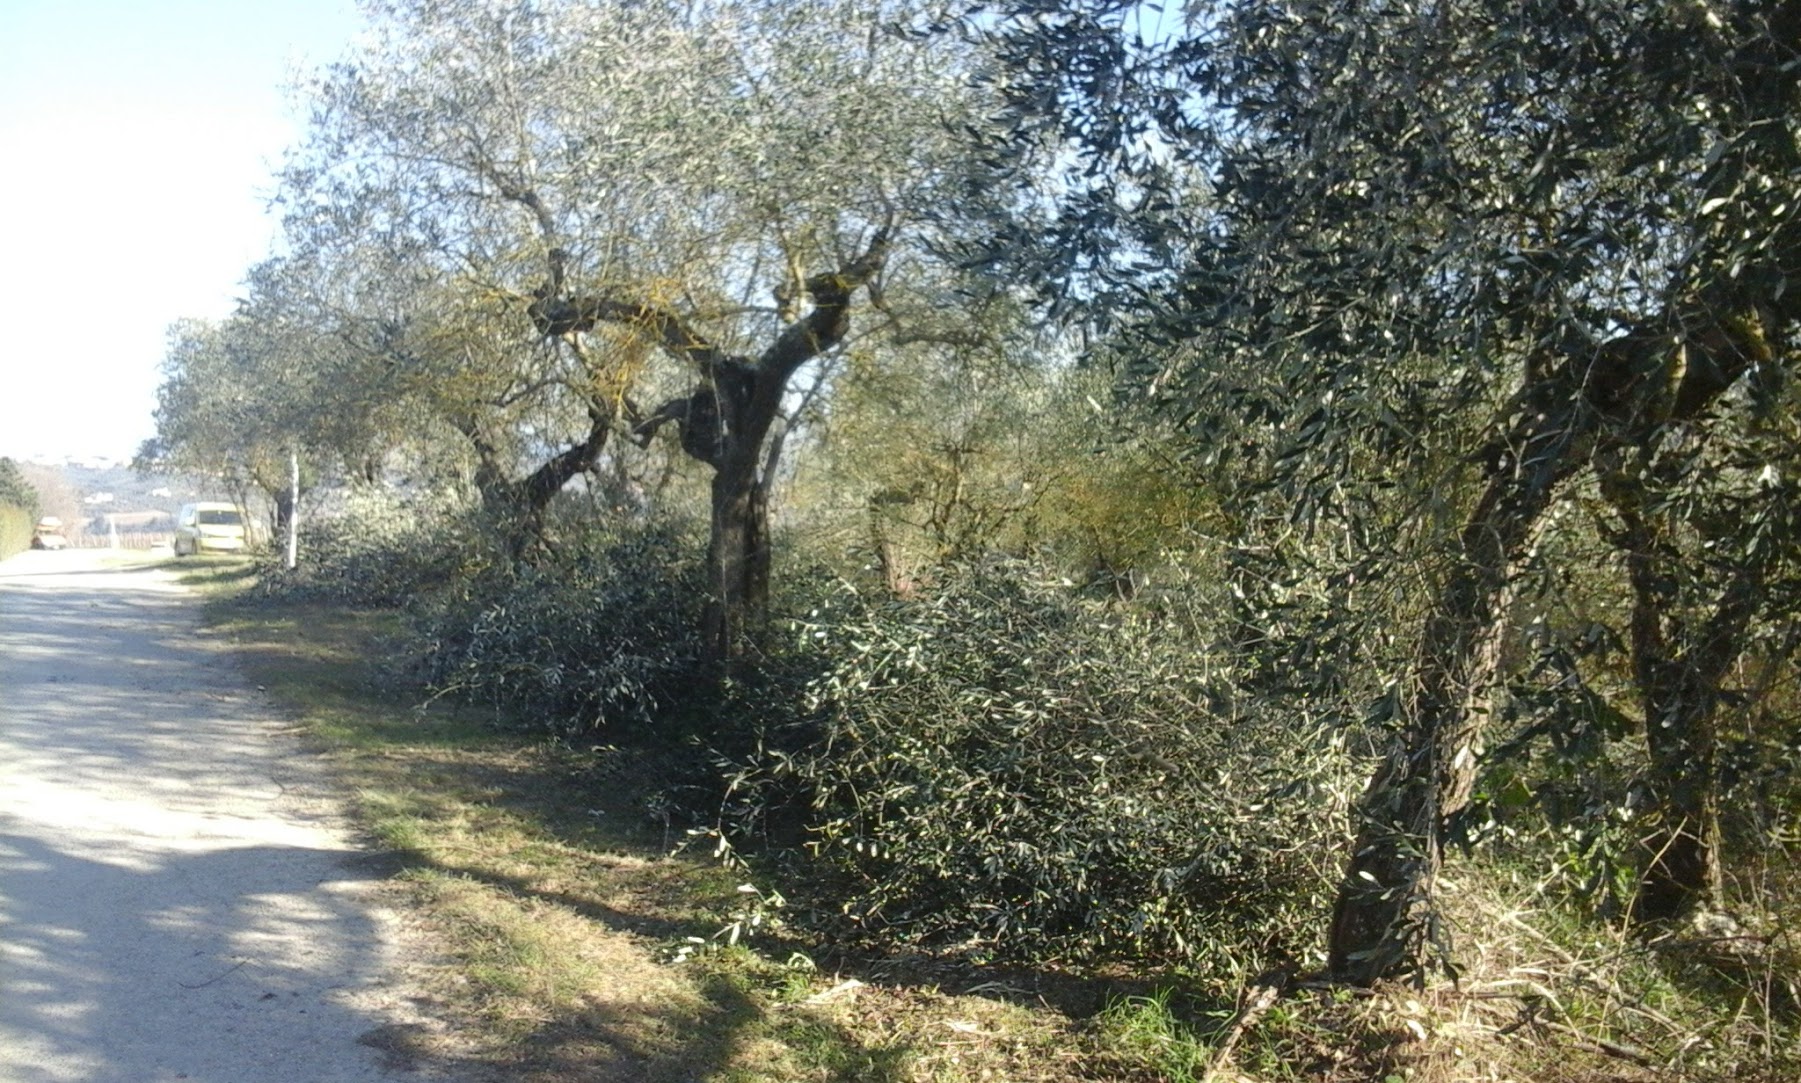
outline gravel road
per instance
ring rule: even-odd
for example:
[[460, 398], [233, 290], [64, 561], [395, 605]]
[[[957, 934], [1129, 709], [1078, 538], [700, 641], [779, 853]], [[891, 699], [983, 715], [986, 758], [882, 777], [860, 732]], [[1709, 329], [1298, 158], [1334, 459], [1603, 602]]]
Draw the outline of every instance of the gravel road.
[[397, 930], [322, 786], [316, 764], [219, 651], [197, 634], [194, 600], [165, 571], [113, 563], [100, 551], [28, 552], [0, 564], [0, 1083], [350, 1083], [437, 1077], [394, 1053], [393, 1035], [414, 1026], [397, 975]]

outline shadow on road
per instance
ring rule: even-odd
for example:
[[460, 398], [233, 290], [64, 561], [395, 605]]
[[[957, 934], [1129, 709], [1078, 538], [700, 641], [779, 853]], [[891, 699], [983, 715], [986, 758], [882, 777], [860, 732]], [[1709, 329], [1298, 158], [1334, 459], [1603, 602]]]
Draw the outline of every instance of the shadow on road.
[[134, 1081], [180, 1078], [197, 1081], [377, 1079], [368, 1051], [346, 1048], [317, 1068], [321, 1043], [342, 1045], [383, 1022], [345, 1000], [380, 987], [383, 956], [379, 933], [349, 880], [321, 881], [321, 871], [342, 870], [344, 853], [285, 845], [184, 852], [127, 847], [107, 858], [73, 853], [10, 831], [0, 834], [0, 870], [5, 910], [0, 1031], [5, 1079], [20, 1081], [68, 1079]]
[[144, 568], [111, 568], [57, 554], [26, 554], [0, 565], [0, 1077], [12, 1083], [191, 1080], [195, 1083], [341, 1083], [394, 1078], [360, 1038], [395, 1026], [392, 937], [305, 753], [282, 733], [282, 723], [194, 631], [191, 601], [165, 574]]

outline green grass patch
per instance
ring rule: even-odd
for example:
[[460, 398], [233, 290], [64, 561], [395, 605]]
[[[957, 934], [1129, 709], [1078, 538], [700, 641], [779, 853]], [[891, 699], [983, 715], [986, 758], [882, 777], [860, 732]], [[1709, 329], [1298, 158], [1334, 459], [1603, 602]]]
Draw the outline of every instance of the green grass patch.
[[1202, 1079], [1209, 1062], [1209, 1049], [1190, 1023], [1180, 1020], [1171, 1007], [1172, 990], [1165, 988], [1148, 994], [1117, 998], [1098, 1016], [1097, 1025], [1105, 1045], [1122, 1061], [1174, 1083], [1196, 1083]]
[[233, 555], [197, 555], [184, 558], [164, 557], [160, 558], [178, 577], [185, 585], [211, 598], [223, 598], [233, 596], [255, 582], [258, 573], [255, 558]]

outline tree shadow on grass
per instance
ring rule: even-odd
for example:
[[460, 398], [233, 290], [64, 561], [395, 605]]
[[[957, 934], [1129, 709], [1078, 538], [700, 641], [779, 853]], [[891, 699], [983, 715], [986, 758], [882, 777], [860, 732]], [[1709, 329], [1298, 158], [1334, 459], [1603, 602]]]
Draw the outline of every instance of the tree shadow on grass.
[[[529, 848], [544, 843], [556, 856], [545, 866], [507, 854], [470, 853], [483, 845], [375, 854], [385, 874], [462, 880], [515, 901], [523, 912], [545, 907], [581, 917], [602, 932], [631, 939], [640, 965], [691, 940], [714, 941], [747, 896], [733, 892], [735, 877], [701, 855], [670, 857], [669, 843], [683, 832], [661, 815], [662, 799], [692, 780], [694, 748], [639, 743], [581, 748], [529, 737], [470, 741], [470, 719], [493, 719], [493, 710], [438, 701], [423, 715], [403, 706], [375, 651], [354, 644], [338, 656], [318, 651], [331, 622], [305, 617], [310, 607], [269, 603], [276, 619], [304, 622], [309, 634], [308, 656], [279, 661], [279, 643], [245, 642], [259, 668], [274, 662], [293, 669], [281, 679], [316, 685], [309, 672], [354, 698], [358, 681], [345, 679], [346, 666], [360, 673], [369, 725], [409, 768], [392, 782], [421, 797], [419, 828], [430, 835], [434, 817], [445, 814], [461, 826], [491, 814]], [[1075, 1028], [1117, 996], [1152, 991], [1155, 978], [1074, 976], [1049, 968], [981, 966], [918, 952], [836, 947], [811, 930], [759, 930], [755, 947], [767, 960], [807, 955], [831, 978], [812, 987], [852, 977], [868, 985], [851, 1003], [818, 1008], [783, 1001], [778, 977], [697, 971], [686, 996], [648, 1003], [609, 989], [511, 1036], [493, 1055], [530, 1080], [869, 1079], [912, 1078], [907, 1065], [988, 1039], [953, 1027], [983, 1016], [984, 1009], [956, 997], [1062, 1015], [1030, 1024], [1044, 1030]], [[909, 1017], [900, 1029], [861, 1003], [864, 997]], [[1067, 1067], [992, 1078], [1068, 1079], [1075, 1068]]]
[[817, 1080], [821, 1083], [897, 1083], [914, 1078], [905, 1070], [915, 1054], [906, 1044], [871, 1046], [844, 1026], [796, 1007], [772, 1008], [729, 976], [708, 973], [697, 980], [699, 999], [696, 1003], [624, 1009], [617, 1006], [592, 1006], [539, 1028], [522, 1044], [521, 1078], [539, 1083], [580, 1079], [594, 1083], [678, 1083], [713, 1079]]
[[[874, 985], [935, 990], [1033, 1007], [1049, 1007], [1073, 1021], [1090, 1018], [1121, 997], [1148, 995], [1173, 983], [1172, 975], [1151, 967], [1102, 966], [1091, 970], [977, 961], [964, 956], [846, 939], [801, 922], [766, 926], [756, 931], [757, 948], [774, 959], [805, 955], [819, 970]], [[588, 777], [551, 758], [536, 769], [520, 768], [502, 772], [484, 768], [483, 782], [500, 792], [496, 802], [528, 816], [561, 845], [629, 854], [650, 863], [684, 860], [708, 867], [708, 859], [697, 854], [672, 859], [658, 828], [645, 813], [646, 796], [661, 793], [671, 774], [654, 765], [668, 750], [627, 746], [609, 751], [613, 758], [630, 762], [642, 756], [654, 762], [646, 772], [600, 764]], [[730, 919], [719, 915], [695, 921], [605, 904], [566, 890], [543, 890], [520, 878], [480, 872], [477, 877], [504, 890], [564, 906], [611, 927], [663, 942], [719, 936]], [[761, 883], [756, 872], [739, 871], [721, 882], [750, 879], [765, 887], [799, 888], [792, 906], [827, 908], [830, 900], [805, 897], [819, 888], [789, 874]], [[1183, 1006], [1201, 1014], [1232, 1006], [1198, 1001]], [[578, 752], [569, 757], [577, 765], [595, 762]], [[726, 906], [745, 897], [720, 899]], [[682, 891], [679, 877], [671, 890]]]
[[[1024, 1008], [1040, 1016], [1030, 1027], [1070, 1033], [1118, 997], [1149, 994], [1169, 982], [1154, 975], [1077, 976], [1040, 968], [984, 966], [902, 951], [885, 953], [832, 947], [802, 930], [784, 929], [755, 934], [761, 969], [728, 951], [718, 964], [708, 958], [663, 968], [684, 975], [698, 997], [637, 999], [608, 991], [545, 1022], [517, 1041], [509, 1063], [526, 1080], [644, 1080], [654, 1083], [720, 1080], [898, 1081], [919, 1078], [921, 1062], [951, 1058], [953, 1046], [996, 1059], [1001, 1067], [991, 1079], [1077, 1079], [1078, 1066], [1068, 1058], [1026, 1073], [1009, 1073], [1006, 1051], [972, 1049], [984, 1043], [1019, 1044], [1006, 1030], [1006, 1008]], [[462, 880], [516, 901], [525, 911], [561, 910], [630, 940], [641, 960], [697, 940], [718, 944], [724, 917], [666, 913], [654, 891], [642, 907], [630, 895], [571, 876], [539, 877], [443, 862], [415, 852], [382, 854], [386, 874]], [[568, 783], [567, 772], [548, 764], [540, 770], [516, 769], [494, 801], [506, 806], [509, 792], [522, 793], [534, 808], [550, 800], [547, 788]], [[672, 858], [656, 847], [639, 846], [620, 875], [677, 864], [707, 865], [705, 858]], [[800, 955], [816, 964], [810, 986], [797, 991], [780, 988], [786, 968], [774, 961]], [[595, 845], [593, 828], [571, 820], [560, 833], [553, 817], [542, 828], [561, 844], [576, 848]], [[840, 981], [864, 988], [820, 1006], [795, 1001]], [[493, 792], [493, 771], [476, 767], [482, 786]], [[986, 1013], [958, 997], [974, 998], [996, 1006]], [[945, 1079], [979, 1078], [954, 1067]], [[1187, 1006], [1195, 1017], [1218, 1005]], [[679, 895], [682, 874], [676, 872], [670, 890]], [[1047, 1007], [1063, 1020], [1043, 1018]]]

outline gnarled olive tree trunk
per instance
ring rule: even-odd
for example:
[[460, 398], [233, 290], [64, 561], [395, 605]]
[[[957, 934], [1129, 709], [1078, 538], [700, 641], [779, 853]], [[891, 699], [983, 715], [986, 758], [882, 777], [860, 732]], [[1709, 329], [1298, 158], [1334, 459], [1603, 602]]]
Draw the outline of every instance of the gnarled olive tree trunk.
[[1415, 966], [1430, 942], [1439, 940], [1432, 905], [1446, 822], [1468, 804], [1475, 777], [1476, 746], [1500, 655], [1514, 568], [1560, 485], [1583, 462], [1596, 430], [1596, 417], [1573, 387], [1549, 384], [1521, 405], [1501, 447], [1515, 449], [1489, 456], [1484, 493], [1460, 534], [1455, 563], [1426, 622], [1410, 687], [1404, 691], [1403, 723], [1359, 803], [1360, 826], [1336, 902], [1329, 937], [1329, 969], [1336, 978], [1364, 985]]
[[[1563, 481], [1625, 451], [1653, 447], [1670, 422], [1696, 418], [1760, 359], [1769, 358], [1763, 335], [1771, 315], [1721, 303], [1667, 320], [1679, 333], [1652, 328], [1619, 337], [1586, 356], [1570, 357], [1525, 385], [1509, 420], [1485, 457], [1484, 491], [1461, 532], [1455, 564], [1426, 621], [1416, 662], [1404, 690], [1403, 724], [1361, 799], [1359, 828], [1334, 909], [1328, 944], [1330, 973], [1338, 979], [1364, 985], [1419, 968], [1427, 942], [1439, 939], [1432, 901], [1449, 820], [1467, 806], [1475, 777], [1477, 748], [1498, 663], [1516, 565]], [[1656, 695], [1661, 705], [1704, 703], [1678, 681]], [[1687, 842], [1667, 848], [1668, 860], [1686, 861]], [[1672, 763], [1694, 753], [1692, 744], [1669, 749]]]
[[593, 468], [598, 462], [611, 431], [614, 414], [606, 400], [598, 399], [589, 403], [589, 428], [580, 439], [524, 476], [516, 479], [508, 475], [500, 451], [473, 419], [464, 419], [458, 428], [469, 441], [477, 459], [474, 481], [487, 520], [499, 530], [503, 548], [511, 564], [523, 563], [532, 547], [543, 540], [546, 514], [553, 499], [576, 476]]
[[724, 663], [736, 658], [754, 639], [768, 608], [771, 559], [766, 479], [756, 476], [754, 467], [748, 472], [727, 466], [715, 473], [711, 488], [711, 523], [708, 558], [715, 592], [705, 613], [703, 632], [712, 661]]
[[1745, 626], [1755, 608], [1755, 587], [1748, 579], [1731, 587], [1695, 643], [1673, 643], [1665, 593], [1659, 589], [1649, 563], [1633, 553], [1629, 558], [1635, 602], [1631, 625], [1631, 650], [1641, 698], [1654, 799], [1654, 826], [1640, 841], [1643, 865], [1631, 915], [1639, 921], [1669, 920], [1718, 900], [1721, 886], [1716, 717], [1721, 682], [1741, 651]]
[[768, 444], [791, 380], [803, 365], [839, 345], [849, 329], [851, 300], [883, 267], [889, 247], [889, 228], [876, 230], [863, 252], [838, 270], [814, 275], [803, 283], [812, 309], [784, 327], [773, 343], [754, 358], [730, 355], [712, 345], [674, 313], [645, 303], [608, 298], [578, 300], [582, 312], [596, 319], [632, 324], [652, 332], [664, 350], [695, 365], [702, 382], [692, 394], [667, 402], [634, 425], [634, 434], [646, 444], [661, 426], [672, 421], [680, 426], [683, 451], [713, 468], [710, 505], [709, 578], [711, 589], [703, 629], [708, 658], [725, 674], [744, 656], [767, 612], [771, 563], [768, 488], [779, 453]]
[[1648, 831], [1639, 840], [1641, 872], [1630, 914], [1637, 921], [1670, 920], [1719, 901], [1721, 886], [1717, 716], [1727, 676], [1745, 653], [1751, 623], [1763, 607], [1764, 555], [1751, 551], [1723, 561], [1725, 575], [1703, 615], [1683, 604], [1679, 583], [1708, 572], [1671, 542], [1670, 531], [1692, 532], [1694, 523], [1657, 525], [1656, 504], [1640, 471], [1615, 469], [1603, 476], [1601, 489], [1620, 522], [1614, 541], [1625, 553], [1633, 604], [1629, 627], [1631, 659], [1643, 713], [1652, 802]]

